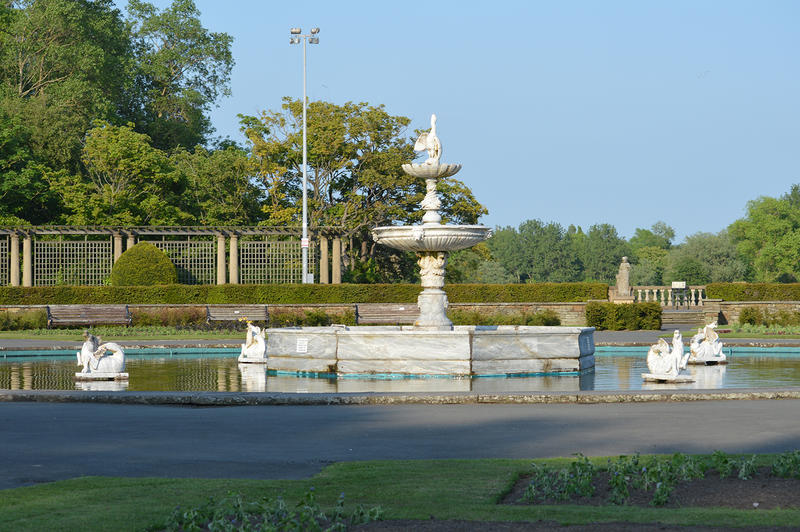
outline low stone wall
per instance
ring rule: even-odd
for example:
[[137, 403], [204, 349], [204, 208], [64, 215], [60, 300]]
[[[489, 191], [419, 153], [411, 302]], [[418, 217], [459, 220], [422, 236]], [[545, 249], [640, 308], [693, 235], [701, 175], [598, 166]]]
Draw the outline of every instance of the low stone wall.
[[532, 313], [541, 312], [547, 310], [555, 312], [559, 317], [561, 321], [561, 325], [568, 326], [586, 326], [586, 318], [585, 314], [586, 302], [559, 303], [523, 302], [521, 303], [450, 303], [449, 307], [454, 310], [478, 312], [484, 314], [503, 314]]
[[752, 301], [730, 302], [723, 301], [719, 303], [719, 309], [720, 323], [733, 323], [738, 322], [740, 313], [744, 307], [754, 307], [759, 308], [762, 312], [766, 311], [772, 314], [776, 314], [781, 311], [796, 312], [800, 312], [800, 301]]

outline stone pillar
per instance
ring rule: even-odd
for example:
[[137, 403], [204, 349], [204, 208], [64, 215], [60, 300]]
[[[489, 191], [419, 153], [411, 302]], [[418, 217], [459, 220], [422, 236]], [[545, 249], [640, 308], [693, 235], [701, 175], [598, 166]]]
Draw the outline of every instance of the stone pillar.
[[226, 283], [226, 264], [225, 241], [225, 236], [221, 234], [217, 234], [217, 271], [216, 282], [218, 285]]
[[230, 253], [229, 276], [229, 282], [232, 284], [239, 284], [239, 266], [238, 243], [238, 235], [232, 234], [230, 237]]
[[20, 275], [19, 252], [19, 235], [15, 233], [10, 235], [10, 282], [11, 286], [20, 286]]
[[22, 282], [23, 286], [28, 287], [33, 286], [32, 245], [32, 237], [28, 232], [23, 239], [23, 278]]
[[126, 250], [132, 248], [136, 243], [136, 238], [134, 234], [130, 233], [127, 236]]
[[115, 264], [123, 252], [122, 247], [123, 240], [122, 242], [122, 235], [119, 233], [113, 233], [113, 261]]
[[337, 237], [333, 239], [332, 260], [332, 284], [341, 284], [341, 254], [342, 246], [340, 238]]
[[330, 282], [329, 278], [328, 257], [328, 239], [324, 236], [320, 238], [319, 249], [320, 258], [319, 259], [320, 284], [329, 284]]

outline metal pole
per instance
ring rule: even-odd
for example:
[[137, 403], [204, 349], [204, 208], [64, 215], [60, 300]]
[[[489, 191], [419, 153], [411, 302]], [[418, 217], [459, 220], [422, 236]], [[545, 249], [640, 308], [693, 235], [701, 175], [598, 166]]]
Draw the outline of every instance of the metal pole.
[[306, 90], [306, 56], [307, 36], [302, 36], [303, 44], [303, 158], [302, 197], [302, 238], [301, 242], [302, 256], [302, 283], [308, 283], [308, 248], [309, 244], [307, 218], [307, 131]]

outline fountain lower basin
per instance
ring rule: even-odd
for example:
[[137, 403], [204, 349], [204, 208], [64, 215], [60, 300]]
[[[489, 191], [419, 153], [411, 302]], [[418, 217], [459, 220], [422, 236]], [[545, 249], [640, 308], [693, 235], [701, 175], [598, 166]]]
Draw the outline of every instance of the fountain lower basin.
[[491, 234], [491, 228], [479, 225], [458, 225], [425, 224], [412, 226], [386, 226], [374, 228], [372, 232], [376, 242], [398, 250], [417, 252], [449, 252], [469, 248], [487, 239]]
[[240, 362], [266, 363], [268, 370], [302, 373], [331, 373], [339, 375], [374, 375], [378, 374], [476, 376], [575, 373], [594, 367], [594, 327], [456, 326], [451, 330], [423, 330], [409, 326], [363, 326], [359, 327], [308, 327], [267, 329], [266, 357], [261, 360], [239, 358]]

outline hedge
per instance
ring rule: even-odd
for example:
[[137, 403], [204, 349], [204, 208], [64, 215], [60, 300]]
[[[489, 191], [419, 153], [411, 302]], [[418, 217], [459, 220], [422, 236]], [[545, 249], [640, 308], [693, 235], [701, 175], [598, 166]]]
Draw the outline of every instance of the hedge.
[[588, 327], [594, 327], [599, 330], [659, 330], [661, 326], [661, 305], [655, 302], [620, 304], [601, 302], [589, 302], [586, 306], [586, 322]]
[[711, 283], [706, 286], [706, 297], [713, 299], [721, 299], [727, 301], [800, 301], [800, 283]]
[[162, 250], [148, 242], [140, 242], [124, 252], [114, 264], [111, 272], [110, 281], [112, 286], [127, 286], [169, 284], [178, 283], [176, 266]]
[[[155, 286], [84, 286], [0, 287], [0, 305], [91, 304], [260, 304], [383, 303], [396, 303], [415, 302], [421, 290], [420, 285], [404, 284], [347, 284], [331, 285], [309, 284], [255, 285], [174, 285]], [[453, 303], [494, 302], [580, 302], [595, 299], [607, 299], [608, 285], [600, 283], [542, 283], [496, 285], [474, 284], [454, 284], [446, 287], [449, 301]]]

